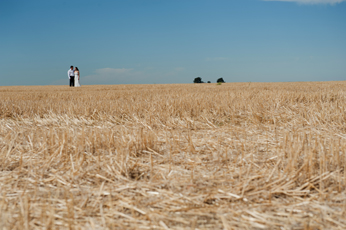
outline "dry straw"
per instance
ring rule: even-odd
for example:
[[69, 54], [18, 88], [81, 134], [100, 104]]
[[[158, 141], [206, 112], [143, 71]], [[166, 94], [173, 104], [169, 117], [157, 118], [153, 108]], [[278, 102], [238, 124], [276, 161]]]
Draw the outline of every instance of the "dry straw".
[[345, 127], [346, 111], [346, 83], [342, 82], [310, 83], [237, 83], [218, 86], [209, 84], [187, 85], [155, 85], [85, 86], [73, 89], [64, 86], [48, 87], [0, 87], [0, 229], [346, 229], [346, 203], [345, 199], [346, 173], [346, 131]]

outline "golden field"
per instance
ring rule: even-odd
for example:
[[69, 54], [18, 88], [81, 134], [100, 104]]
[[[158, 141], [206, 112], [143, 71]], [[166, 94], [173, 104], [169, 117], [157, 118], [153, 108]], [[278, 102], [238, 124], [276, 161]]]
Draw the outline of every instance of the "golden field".
[[306, 82], [302, 83], [228, 83], [220, 85], [212, 84], [86, 86], [71, 89], [67, 86], [46, 86], [0, 87], [0, 229], [227, 229], [346, 229], [346, 82]]

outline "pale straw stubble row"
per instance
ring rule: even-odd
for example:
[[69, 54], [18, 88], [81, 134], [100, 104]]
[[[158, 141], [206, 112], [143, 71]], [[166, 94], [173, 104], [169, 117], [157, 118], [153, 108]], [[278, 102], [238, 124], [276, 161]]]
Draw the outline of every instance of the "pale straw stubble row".
[[0, 87], [0, 229], [346, 229], [346, 170], [346, 82], [311, 82], [307, 83], [230, 83], [219, 85], [212, 84], [87, 86], [71, 89], [65, 86]]

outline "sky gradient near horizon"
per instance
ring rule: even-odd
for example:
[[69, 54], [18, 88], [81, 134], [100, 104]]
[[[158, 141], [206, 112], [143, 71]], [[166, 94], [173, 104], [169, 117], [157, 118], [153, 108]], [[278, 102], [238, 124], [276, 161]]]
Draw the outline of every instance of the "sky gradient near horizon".
[[149, 84], [192, 83], [195, 77], [201, 77], [203, 81], [214, 81], [221, 77], [227, 82], [275, 82], [298, 81], [334, 81], [346, 79], [346, 1], [342, 0], [161, 0], [71, 0], [67, 1], [57, 0], [48, 1], [38, 0], [0, 0], [0, 85], [68, 85], [67, 71], [70, 65], [79, 67], [81, 74], [81, 84]]

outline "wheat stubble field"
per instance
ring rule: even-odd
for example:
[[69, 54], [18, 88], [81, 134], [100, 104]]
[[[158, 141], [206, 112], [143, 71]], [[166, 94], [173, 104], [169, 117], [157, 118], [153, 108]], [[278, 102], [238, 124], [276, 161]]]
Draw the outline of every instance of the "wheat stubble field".
[[307, 82], [303, 83], [229, 83], [221, 85], [210, 84], [86, 86], [79, 88], [58, 86], [0, 87], [0, 229], [346, 229], [346, 125], [346, 82]]

